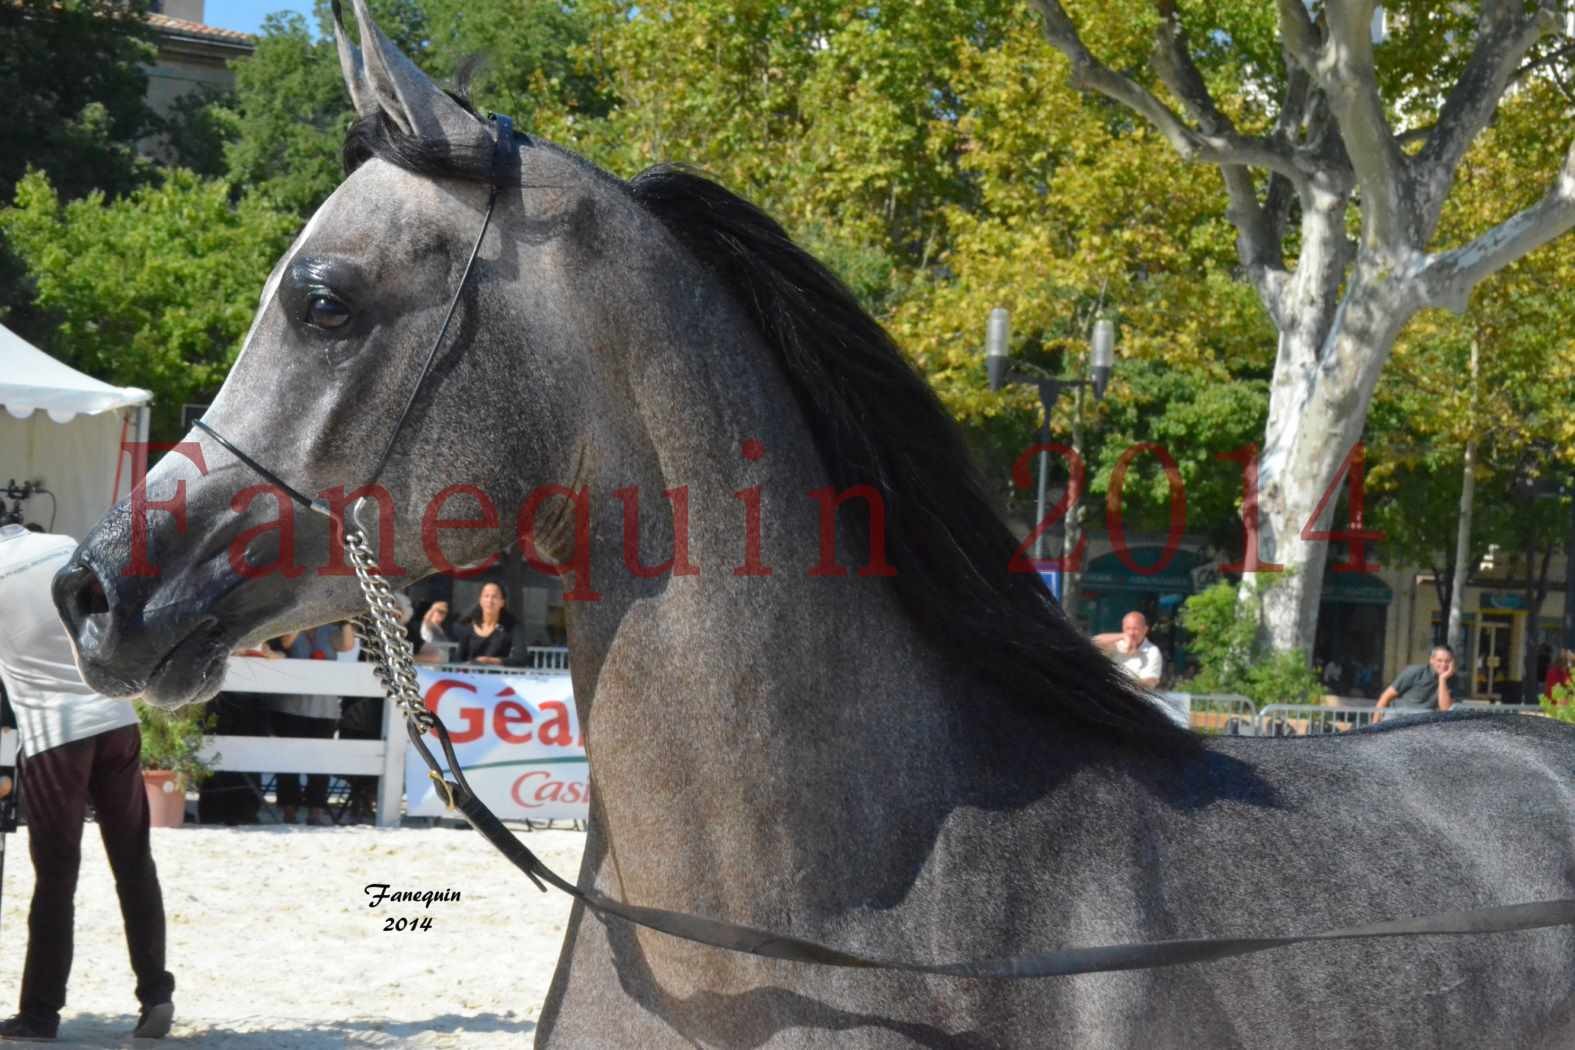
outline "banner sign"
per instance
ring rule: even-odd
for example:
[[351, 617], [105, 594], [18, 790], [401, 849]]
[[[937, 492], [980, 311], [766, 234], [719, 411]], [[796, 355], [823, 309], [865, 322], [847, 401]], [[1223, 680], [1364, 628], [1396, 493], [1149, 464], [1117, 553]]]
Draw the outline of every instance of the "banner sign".
[[[474, 792], [502, 820], [588, 819], [588, 768], [568, 673], [522, 672], [515, 674], [488, 674], [418, 669], [418, 679], [427, 708], [437, 714], [449, 731], [458, 759]], [[409, 815], [440, 816], [448, 812], [426, 765], [412, 745], [407, 745], [405, 790]], [[444, 757], [434, 740], [431, 745], [440, 764]]]

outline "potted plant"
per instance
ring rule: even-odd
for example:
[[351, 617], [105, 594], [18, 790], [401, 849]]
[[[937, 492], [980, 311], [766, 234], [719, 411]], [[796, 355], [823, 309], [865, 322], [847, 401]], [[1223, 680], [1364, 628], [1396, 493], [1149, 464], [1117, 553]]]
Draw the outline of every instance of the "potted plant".
[[200, 756], [206, 733], [214, 720], [198, 707], [174, 713], [165, 712], [138, 701], [136, 705], [141, 729], [141, 761], [150, 810], [150, 823], [154, 826], [180, 826], [185, 820], [186, 789], [200, 783], [212, 773], [211, 766]]

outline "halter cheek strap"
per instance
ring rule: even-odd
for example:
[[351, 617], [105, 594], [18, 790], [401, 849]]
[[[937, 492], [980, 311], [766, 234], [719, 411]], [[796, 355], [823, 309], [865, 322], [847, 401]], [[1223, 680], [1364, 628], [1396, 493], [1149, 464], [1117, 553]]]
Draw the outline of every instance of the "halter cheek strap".
[[[507, 184], [511, 159], [515, 154], [515, 139], [511, 117], [503, 115], [488, 114], [496, 129], [488, 203], [481, 226], [445, 314], [443, 322], [429, 350], [384, 446], [364, 487], [374, 485], [380, 477], [444, 341], [489, 227], [500, 189]], [[333, 516], [327, 501], [311, 499], [260, 463], [199, 418], [193, 425], [210, 436], [245, 465], [303, 507], [328, 517]]]

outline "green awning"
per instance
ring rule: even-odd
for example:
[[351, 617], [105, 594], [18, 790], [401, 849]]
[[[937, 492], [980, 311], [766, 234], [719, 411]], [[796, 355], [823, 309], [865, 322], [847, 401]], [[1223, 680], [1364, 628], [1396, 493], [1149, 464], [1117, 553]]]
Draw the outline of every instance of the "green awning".
[[1378, 577], [1370, 574], [1353, 572], [1343, 573], [1327, 571], [1324, 577], [1320, 602], [1328, 604], [1387, 605], [1392, 601], [1393, 595], [1391, 588]]
[[1145, 574], [1145, 570], [1161, 564], [1166, 552], [1161, 546], [1131, 547], [1126, 553], [1131, 565], [1126, 564], [1117, 552], [1110, 552], [1090, 561], [1082, 577], [1084, 591], [1143, 593], [1177, 593], [1190, 595], [1194, 590], [1191, 570], [1206, 563], [1208, 559], [1197, 551], [1178, 549], [1160, 571]]

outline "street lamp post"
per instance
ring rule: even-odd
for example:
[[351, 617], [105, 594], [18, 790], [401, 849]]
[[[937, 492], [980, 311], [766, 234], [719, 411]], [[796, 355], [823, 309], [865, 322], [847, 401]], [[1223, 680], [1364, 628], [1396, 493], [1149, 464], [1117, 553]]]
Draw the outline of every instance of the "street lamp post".
[[[1064, 388], [1079, 388], [1079, 410], [1081, 406], [1081, 387], [1092, 388], [1096, 400], [1102, 399], [1114, 365], [1115, 325], [1109, 318], [1100, 317], [1094, 321], [1090, 339], [1089, 378], [1067, 379], [1051, 375], [1041, 368], [1011, 360], [1008, 347], [1010, 322], [1008, 309], [998, 307], [991, 310], [987, 324], [986, 357], [987, 374], [991, 391], [998, 391], [1007, 385], [1017, 383], [1032, 384], [1037, 388], [1043, 411], [1042, 442], [1048, 442], [1053, 406]], [[1038, 462], [1036, 526], [1044, 521], [1048, 470], [1048, 450], [1040, 449]], [[1035, 537], [1033, 557], [1036, 562], [1044, 558], [1044, 533], [1041, 529]], [[1074, 452], [1081, 457], [1080, 427], [1074, 434]]]

